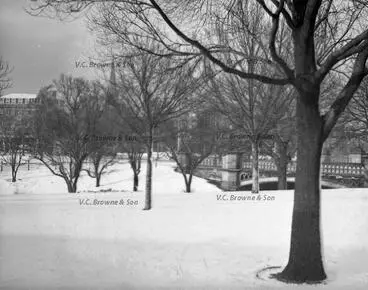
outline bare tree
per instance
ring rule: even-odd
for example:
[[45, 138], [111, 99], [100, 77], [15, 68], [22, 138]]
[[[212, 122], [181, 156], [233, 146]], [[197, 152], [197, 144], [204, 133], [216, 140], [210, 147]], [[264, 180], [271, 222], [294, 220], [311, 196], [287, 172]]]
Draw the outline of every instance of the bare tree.
[[84, 137], [90, 133], [91, 126], [86, 116], [85, 103], [88, 99], [90, 88], [88, 82], [80, 78], [74, 78], [70, 76], [62, 75], [59, 80], [54, 81], [58, 100], [54, 98], [50, 97], [48, 88], [41, 89], [40, 96], [43, 100], [43, 104], [41, 109], [36, 116], [34, 134], [38, 141], [35, 157], [43, 163], [53, 174], [62, 178], [65, 182], [70, 193], [75, 193], [77, 190], [77, 185], [84, 162], [88, 156], [88, 139]]
[[2, 96], [3, 91], [11, 87], [12, 83], [10, 78], [9, 75], [10, 74], [12, 70], [7, 62], [6, 63], [0, 55], [0, 96]]
[[360, 87], [357, 91], [348, 107], [345, 118], [349, 128], [349, 132], [354, 133], [353, 136], [356, 138], [361, 139], [367, 141], [368, 135], [368, 78], [365, 78]]
[[221, 75], [212, 82], [212, 87], [214, 91], [212, 95], [215, 99], [213, 104], [219, 112], [227, 118], [237, 131], [245, 135], [251, 144], [252, 168], [252, 193], [259, 193], [259, 151], [261, 142], [271, 137], [271, 133], [277, 126], [281, 119], [285, 117], [290, 107], [292, 100], [292, 91], [286, 87], [279, 86], [249, 83], [249, 80], [245, 80], [233, 75]]
[[121, 138], [121, 136], [118, 136], [118, 131], [112, 118], [113, 111], [111, 107], [107, 106], [108, 90], [100, 83], [96, 81], [91, 83], [91, 89], [87, 100], [84, 104], [84, 109], [86, 112], [86, 120], [89, 125], [89, 135], [84, 137], [87, 140], [88, 154], [87, 160], [92, 164], [88, 168], [82, 169], [91, 177], [95, 179], [96, 183], [96, 188], [100, 186], [102, 176], [110, 166], [114, 165], [116, 161], [116, 151]]
[[208, 156], [215, 152], [218, 141], [217, 138], [218, 132], [216, 129], [216, 124], [209, 119], [202, 118], [208, 113], [204, 109], [192, 112], [188, 115], [165, 125], [165, 132], [168, 132], [164, 138], [164, 142], [167, 149], [169, 158], [175, 161], [184, 179], [187, 194], [191, 192], [192, 179], [196, 169]]
[[[160, 52], [162, 56], [175, 55], [195, 58], [203, 55], [222, 70], [245, 79], [251, 79], [266, 83], [282, 85], [291, 84], [298, 92], [296, 108], [297, 142], [297, 160], [296, 179], [289, 260], [284, 270], [275, 277], [281, 280], [297, 282], [316, 282], [326, 279], [322, 258], [322, 246], [320, 234], [320, 162], [323, 143], [326, 139], [363, 79], [368, 73], [366, 62], [368, 57], [368, 31], [366, 24], [368, 5], [366, 1], [358, 0], [339, 1], [335, 0], [322, 1], [318, 0], [273, 0], [269, 1], [261, 0], [245, 1], [231, 0], [223, 1], [193, 0], [183, 1], [165, 1], [145, 0], [139, 1], [121, 0], [103, 1], [41, 0], [33, 7], [35, 12], [56, 11], [60, 13], [78, 12], [99, 2], [106, 8], [105, 19], [110, 19], [111, 33], [116, 35], [116, 39], [137, 46], [142, 46], [134, 42], [135, 37], [144, 35], [161, 44], [166, 50]], [[237, 50], [217, 36], [214, 27], [222, 27], [222, 31], [229, 35], [234, 32], [232, 22], [234, 15], [241, 15], [247, 12], [249, 3], [257, 3], [262, 9], [268, 20], [267, 30], [268, 38], [259, 38], [268, 54], [265, 60], [273, 68], [276, 64], [283, 75], [274, 75], [274, 68], [266, 75], [246, 71], [236, 62], [226, 61], [231, 57], [240, 57]], [[346, 78], [343, 86], [326, 112], [320, 113], [321, 85], [330, 73], [337, 70], [344, 71]], [[280, 53], [279, 47], [284, 46], [280, 33], [281, 23], [286, 23], [285, 28], [291, 37], [293, 59], [287, 59]], [[248, 31], [242, 30], [245, 37], [250, 35]], [[145, 45], [141, 50], [150, 51]]]
[[122, 146], [123, 152], [127, 153], [128, 157], [128, 161], [133, 172], [133, 191], [138, 191], [139, 183], [139, 175], [141, 172], [141, 168], [142, 158], [145, 151], [144, 144], [144, 142], [140, 141], [140, 137], [136, 135], [128, 135], [123, 142]]
[[135, 134], [144, 142], [146, 148], [147, 158], [146, 191], [145, 205], [144, 209], [149, 210], [152, 206], [152, 151], [154, 139], [154, 130], [167, 121], [183, 114], [191, 108], [192, 92], [198, 87], [199, 82], [193, 75], [195, 68], [190, 69], [186, 67], [178, 69], [172, 59], [160, 59], [155, 56], [138, 54], [138, 55], [124, 60], [125, 64], [118, 72], [118, 78], [116, 81], [118, 95], [112, 101], [122, 120], [131, 130]]
[[354, 142], [355, 146], [359, 148], [363, 156], [362, 164], [364, 165], [365, 169], [365, 178], [368, 183], [368, 78], [365, 78], [360, 87], [354, 96], [351, 102], [348, 107], [345, 117], [346, 123], [347, 139]]
[[287, 168], [289, 163], [295, 155], [296, 151], [296, 142], [295, 117], [295, 101], [288, 103], [287, 109], [282, 113], [280, 118], [270, 132], [272, 138], [268, 140], [263, 140], [261, 145], [261, 149], [264, 154], [270, 156], [274, 161], [277, 169], [278, 179], [278, 189], [283, 190], [287, 189]]
[[18, 111], [14, 111], [13, 114], [6, 116], [7, 119], [6, 126], [0, 128], [0, 159], [11, 167], [12, 178], [12, 182], [16, 182], [19, 168], [26, 163], [25, 156], [32, 151], [30, 147], [32, 143], [31, 137], [32, 119], [32, 115]]
[[13, 122], [12, 128], [7, 128], [6, 132], [3, 132], [3, 135], [0, 146], [0, 159], [6, 164], [10, 165], [11, 169], [12, 178], [12, 182], [17, 182], [17, 176], [20, 166], [25, 164], [25, 154], [28, 153], [29, 148], [27, 146], [27, 140], [29, 137], [26, 131], [19, 122]]
[[25, 150], [23, 146], [23, 138], [19, 137], [12, 137], [6, 136], [8, 137], [3, 138], [3, 147], [1, 151], [0, 150], [0, 155], [2, 160], [5, 164], [9, 164], [11, 168], [12, 179], [12, 183], [17, 181], [17, 174], [20, 166], [26, 164], [24, 161]]
[[95, 186], [98, 187], [101, 185], [101, 178], [108, 168], [116, 163], [116, 156], [115, 152], [111, 152], [109, 156], [108, 153], [106, 149], [106, 147], [100, 146], [99, 150], [94, 150], [93, 152], [89, 154], [89, 159], [92, 164], [90, 165], [93, 165], [88, 168], [83, 169], [90, 177], [95, 179]]

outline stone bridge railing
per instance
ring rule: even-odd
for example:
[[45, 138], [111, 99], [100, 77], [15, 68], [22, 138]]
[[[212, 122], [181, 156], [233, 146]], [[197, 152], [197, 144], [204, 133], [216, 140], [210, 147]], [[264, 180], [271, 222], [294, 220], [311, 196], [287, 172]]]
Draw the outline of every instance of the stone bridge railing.
[[[252, 165], [250, 160], [245, 159], [241, 153], [232, 153], [222, 156], [216, 155], [212, 155], [205, 159], [198, 168], [196, 172], [196, 175], [219, 182], [224, 190], [237, 190], [240, 186], [240, 181], [250, 178]], [[323, 163], [321, 166], [322, 178], [329, 180], [335, 180], [338, 182], [344, 179], [350, 181], [353, 186], [358, 186], [364, 178], [365, 169], [362, 164], [354, 163]], [[274, 176], [278, 169], [272, 160], [260, 160], [259, 167], [260, 175], [267, 176]], [[293, 161], [288, 164], [288, 175], [294, 175], [296, 170], [296, 162]]]
[[[325, 176], [332, 175], [336, 176], [349, 177], [359, 177], [364, 175], [364, 165], [357, 163], [323, 163], [321, 166], [322, 175]], [[273, 161], [259, 161], [259, 168], [260, 172], [276, 172], [277, 168]], [[296, 162], [290, 162], [287, 169], [288, 173], [295, 173], [296, 169]], [[252, 166], [250, 161], [243, 162], [243, 168], [251, 170]]]

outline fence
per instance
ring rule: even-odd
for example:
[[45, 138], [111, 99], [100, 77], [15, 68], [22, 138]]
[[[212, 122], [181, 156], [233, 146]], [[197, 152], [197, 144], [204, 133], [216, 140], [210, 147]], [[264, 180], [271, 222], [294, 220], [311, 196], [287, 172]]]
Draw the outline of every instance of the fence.
[[[28, 160], [22, 161], [21, 166], [27, 166], [27, 170], [30, 170], [31, 168], [31, 164], [32, 164], [29, 159]], [[0, 172], [3, 172], [4, 168], [4, 167], [9, 166], [11, 165], [1, 160], [0, 163]], [[36, 163], [39, 164], [41, 163]], [[35, 164], [34, 162], [33, 164]]]
[[[44, 164], [40, 161], [36, 159], [28, 157], [25, 158], [24, 157], [20, 167], [20, 168], [24, 169], [24, 166], [26, 166], [28, 171], [30, 170], [39, 168], [39, 166], [44, 166]], [[171, 161], [166, 153], [167, 152], [154, 152], [152, 156], [153, 161], [157, 163], [159, 161]], [[118, 153], [116, 157], [115, 163], [127, 162], [128, 158], [128, 154], [126, 154]], [[9, 167], [11, 165], [3, 160], [0, 160], [0, 172], [4, 171], [4, 168]], [[92, 162], [89, 160], [87, 160], [83, 162], [84, 167], [87, 167], [92, 166]], [[144, 153], [142, 157], [142, 160], [146, 160], [148, 156]], [[56, 164], [52, 164], [52, 167], [58, 166]], [[68, 162], [63, 162], [64, 164], [68, 164]]]
[[200, 165], [202, 167], [218, 168], [222, 168], [222, 157], [218, 155], [212, 155], [204, 159]]
[[[41, 161], [34, 159], [30, 159], [22, 161], [21, 165], [19, 168], [23, 169], [27, 168], [28, 171], [41, 168], [39, 167], [44, 165]], [[0, 172], [3, 172], [6, 167], [10, 167], [10, 164], [6, 162], [2, 161], [0, 161]], [[92, 164], [93, 163], [89, 161], [85, 161], [83, 164], [85, 168], [86, 167], [89, 165], [91, 166]], [[53, 164], [50, 166], [56, 168], [57, 166], [57, 164]], [[63, 162], [63, 164], [68, 164], [68, 162]]]

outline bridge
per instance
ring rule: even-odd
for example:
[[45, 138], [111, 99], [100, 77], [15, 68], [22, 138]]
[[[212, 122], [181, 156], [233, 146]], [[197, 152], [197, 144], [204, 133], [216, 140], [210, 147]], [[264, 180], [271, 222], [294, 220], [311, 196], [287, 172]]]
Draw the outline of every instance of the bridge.
[[[247, 159], [242, 154], [236, 153], [232, 153], [222, 156], [212, 155], [205, 159], [197, 169], [195, 175], [219, 184], [222, 189], [227, 190], [238, 190], [250, 184], [251, 183], [252, 167], [251, 160]], [[321, 166], [321, 184], [323, 188], [359, 187], [363, 187], [365, 182], [364, 176], [365, 172], [364, 165], [359, 163], [323, 163]], [[269, 160], [259, 160], [260, 184], [264, 183], [277, 182], [277, 168], [273, 161]], [[296, 162], [292, 161], [288, 165], [287, 169], [288, 183], [294, 183], [296, 168]]]
[[[259, 178], [260, 188], [266, 190], [271, 190], [276, 189], [277, 185], [278, 178], [276, 177], [263, 177], [265, 178]], [[324, 189], [342, 188], [346, 188], [347, 186], [346, 185], [335, 182], [331, 182], [330, 180], [326, 180], [322, 179], [321, 182], [321, 187]], [[251, 190], [252, 182], [251, 178], [240, 182], [240, 186], [239, 189], [242, 190]], [[287, 177], [287, 184], [288, 189], [294, 189], [295, 179], [295, 177]]]

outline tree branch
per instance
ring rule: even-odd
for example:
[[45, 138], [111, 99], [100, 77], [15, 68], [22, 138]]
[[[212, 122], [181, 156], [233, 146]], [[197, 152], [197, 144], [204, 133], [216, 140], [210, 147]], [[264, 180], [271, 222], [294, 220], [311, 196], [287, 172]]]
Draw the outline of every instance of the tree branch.
[[257, 80], [264, 83], [280, 85], [285, 85], [291, 83], [291, 79], [287, 78], [285, 79], [273, 78], [265, 76], [252, 73], [247, 73], [234, 68], [230, 67], [220, 60], [212, 55], [210, 51], [199, 42], [196, 40], [192, 39], [186, 35], [179, 29], [175, 25], [156, 2], [155, 0], [150, 0], [151, 4], [155, 8], [162, 18], [167, 24], [179, 37], [199, 50], [205, 56], [211, 61], [222, 69], [223, 71], [237, 75], [242, 78], [247, 79], [252, 79]]
[[279, 20], [280, 14], [282, 11], [284, 7], [284, 0], [281, 0], [276, 12], [271, 16], [272, 18], [272, 25], [270, 37], [269, 42], [269, 48], [271, 53], [271, 57], [279, 64], [289, 79], [293, 80], [294, 78], [294, 71], [288, 67], [287, 63], [280, 57], [276, 51], [275, 42], [276, 42], [276, 38], [279, 26]]
[[[292, 17], [285, 8], [285, 5], [283, 4], [281, 9], [281, 13], [283, 16], [286, 22], [291, 29], [294, 29], [296, 26]], [[271, 0], [273, 3], [277, 8], [280, 7], [280, 2], [276, 0]], [[288, 2], [287, 0], [285, 1]], [[261, 0], [263, 1], [265, 0]], [[283, 0], [282, 2], [284, 2]]]
[[368, 49], [368, 29], [367, 29], [352, 40], [339, 49], [330, 54], [330, 55], [322, 65], [316, 73], [316, 78], [321, 81], [328, 73], [336, 63], [352, 55]]
[[368, 58], [368, 49], [367, 49], [359, 53], [355, 61], [353, 71], [351, 76], [349, 80], [342, 90], [337, 98], [331, 106], [329, 110], [323, 117], [323, 140], [325, 140], [328, 136], [338, 119], [341, 114], [345, 109], [351, 99], [365, 76], [368, 75], [368, 69], [366, 66], [366, 62]]

